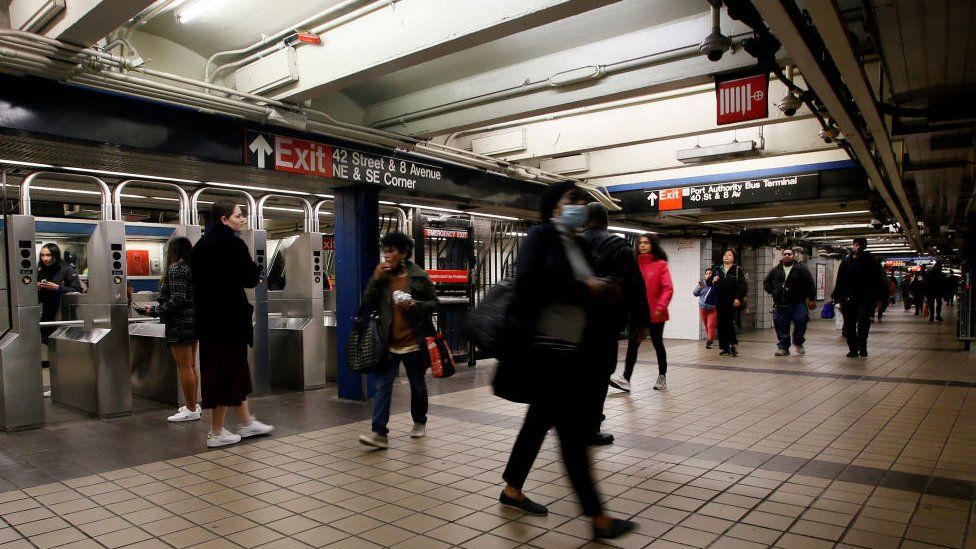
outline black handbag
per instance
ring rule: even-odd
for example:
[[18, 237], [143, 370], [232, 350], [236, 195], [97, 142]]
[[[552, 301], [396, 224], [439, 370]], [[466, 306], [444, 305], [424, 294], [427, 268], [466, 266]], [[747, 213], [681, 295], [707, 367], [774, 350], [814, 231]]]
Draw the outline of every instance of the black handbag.
[[513, 336], [518, 334], [517, 325], [510, 313], [511, 306], [514, 300], [515, 288], [514, 279], [506, 278], [492, 286], [478, 305], [466, 315], [462, 323], [462, 335], [479, 348], [498, 358], [505, 354], [519, 338]]
[[347, 347], [347, 366], [350, 370], [362, 374], [374, 373], [387, 361], [388, 350], [381, 336], [379, 328], [379, 315], [374, 311], [370, 311], [363, 304], [356, 317], [353, 318], [353, 328], [350, 334]]

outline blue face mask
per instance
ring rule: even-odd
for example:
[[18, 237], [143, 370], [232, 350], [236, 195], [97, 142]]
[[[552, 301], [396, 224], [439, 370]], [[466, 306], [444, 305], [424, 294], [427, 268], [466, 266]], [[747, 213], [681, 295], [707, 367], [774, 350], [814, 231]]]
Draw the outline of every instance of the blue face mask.
[[558, 220], [559, 222], [569, 228], [575, 229], [583, 225], [587, 220], [588, 215], [584, 205], [568, 204], [562, 206], [561, 215]]

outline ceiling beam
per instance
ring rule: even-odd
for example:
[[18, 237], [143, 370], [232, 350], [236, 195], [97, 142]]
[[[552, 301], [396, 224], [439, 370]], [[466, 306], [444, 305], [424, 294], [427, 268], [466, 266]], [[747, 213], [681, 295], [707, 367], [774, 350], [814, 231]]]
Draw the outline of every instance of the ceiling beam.
[[490, 2], [479, 0], [413, 0], [397, 3], [334, 28], [322, 35], [322, 46], [297, 48], [299, 80], [270, 94], [277, 100], [308, 100], [324, 93], [336, 91], [371, 78], [376, 78], [450, 54], [614, 3], [620, 0], [494, 0]]
[[821, 52], [815, 52], [804, 38], [807, 32], [800, 21], [794, 20], [789, 9], [780, 0], [755, 0], [754, 3], [775, 36], [781, 42], [844, 134], [875, 187], [915, 245], [921, 249], [923, 244], [914, 212], [907, 196], [888, 133], [875, 103], [873, 93], [848, 39], [848, 31], [834, 2], [811, 2], [806, 6], [831, 55], [853, 96], [856, 105], [866, 120], [869, 133], [881, 158], [880, 166], [872, 154], [867, 137], [861, 133], [860, 125], [849, 110], [848, 102], [840, 94], [820, 63]]
[[43, 34], [49, 37], [80, 46], [91, 46], [152, 4], [155, 0], [72, 0], [65, 3], [66, 8], [48, 27]]

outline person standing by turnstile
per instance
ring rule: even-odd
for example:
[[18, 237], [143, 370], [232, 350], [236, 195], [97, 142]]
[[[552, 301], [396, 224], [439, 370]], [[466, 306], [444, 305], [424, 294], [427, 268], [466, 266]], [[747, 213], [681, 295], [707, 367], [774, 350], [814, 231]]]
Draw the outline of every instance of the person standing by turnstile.
[[[38, 300], [42, 306], [41, 322], [55, 321], [60, 310], [62, 296], [68, 293], [75, 292], [82, 293], [82, 287], [78, 276], [73, 266], [63, 261], [60, 248], [55, 243], [47, 243], [40, 249], [40, 268], [38, 272]], [[41, 333], [42, 343], [46, 345], [48, 337], [55, 331], [56, 327], [44, 327], [40, 329]]]
[[165, 325], [165, 340], [177, 365], [179, 381], [186, 404], [180, 407], [177, 413], [167, 418], [169, 422], [195, 421], [201, 419], [201, 410], [198, 404], [197, 395], [198, 377], [196, 369], [196, 356], [198, 343], [194, 319], [193, 283], [190, 268], [192, 257], [192, 243], [186, 237], [176, 237], [167, 244], [165, 259], [166, 267], [161, 283], [157, 300], [158, 305], [142, 307], [135, 309], [141, 314], [160, 318]]
[[[193, 249], [191, 267], [194, 278], [194, 300], [195, 320], [200, 344], [202, 408], [212, 409], [211, 428], [207, 438], [207, 447], [215, 447], [238, 443], [242, 438], [270, 433], [274, 429], [251, 416], [247, 399], [253, 388], [247, 357], [247, 347], [253, 344], [252, 307], [248, 302], [244, 289], [256, 287], [262, 270], [252, 259], [246, 245], [237, 235], [247, 224], [241, 209], [232, 201], [220, 198], [212, 207], [210, 220], [205, 234]], [[240, 426], [239, 434], [232, 433], [223, 427], [227, 406], [237, 407]]]

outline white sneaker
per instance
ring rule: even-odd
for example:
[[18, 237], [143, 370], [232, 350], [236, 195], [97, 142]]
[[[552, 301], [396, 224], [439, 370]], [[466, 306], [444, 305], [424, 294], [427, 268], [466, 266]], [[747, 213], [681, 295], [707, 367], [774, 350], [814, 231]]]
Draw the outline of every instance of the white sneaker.
[[801, 345], [796, 345], [795, 348], [795, 352], [799, 355], [805, 355], [805, 348]]
[[211, 448], [234, 444], [240, 442], [241, 438], [242, 437], [229, 431], [225, 428], [222, 428], [220, 435], [215, 435], [211, 433], [208, 433], [207, 440], [207, 446]]
[[610, 379], [609, 384], [616, 389], [621, 390], [627, 392], [631, 392], [630, 382], [623, 377], [618, 375], [613, 375]]
[[663, 390], [667, 388], [667, 381], [665, 375], [659, 375], [653, 388], [653, 389], [658, 390]]
[[173, 422], [178, 422], [195, 421], [201, 419], [201, 412], [198, 404], [195, 411], [191, 411], [185, 406], [181, 406], [176, 414], [168, 417], [166, 421]]
[[410, 435], [411, 438], [423, 438], [426, 434], [426, 428], [425, 424], [415, 423]]
[[377, 448], [384, 449], [388, 448], [388, 437], [386, 436], [380, 435], [374, 432], [370, 432], [369, 434], [360, 435], [358, 439], [360, 443]]
[[274, 427], [263, 423], [259, 421], [252, 415], [251, 420], [248, 424], [240, 426], [239, 431], [240, 438], [245, 438], [267, 434], [273, 431]]
[[49, 390], [43, 392], [43, 397], [46, 398], [51, 398], [51, 391]]

